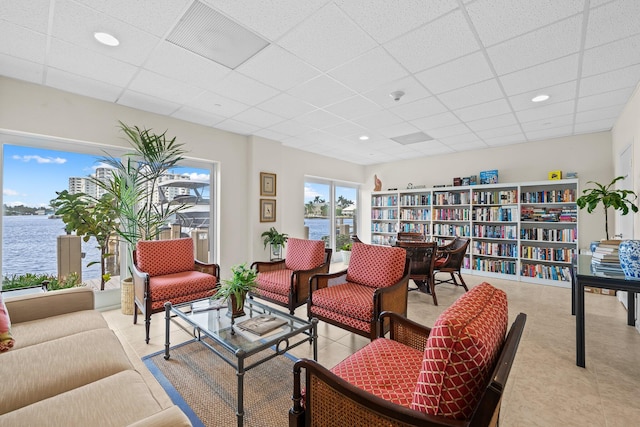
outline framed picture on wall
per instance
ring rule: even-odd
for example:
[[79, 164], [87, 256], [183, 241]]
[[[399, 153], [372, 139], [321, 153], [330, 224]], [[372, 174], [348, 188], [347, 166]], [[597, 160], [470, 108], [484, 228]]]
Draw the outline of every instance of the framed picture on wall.
[[272, 199], [260, 199], [260, 222], [276, 222], [276, 200]]
[[276, 174], [272, 173], [260, 172], [260, 196], [276, 197]]

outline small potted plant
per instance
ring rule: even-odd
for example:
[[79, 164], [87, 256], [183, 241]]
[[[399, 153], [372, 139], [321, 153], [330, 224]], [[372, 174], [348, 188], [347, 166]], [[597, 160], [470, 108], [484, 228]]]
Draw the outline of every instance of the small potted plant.
[[256, 278], [258, 272], [250, 268], [245, 264], [242, 264], [231, 267], [232, 276], [231, 279], [223, 280], [216, 293], [213, 298], [220, 299], [227, 299], [231, 310], [227, 313], [233, 318], [245, 315], [243, 308], [245, 299], [248, 292], [254, 290], [257, 286]]
[[349, 264], [352, 246], [352, 242], [350, 242], [343, 244], [340, 248], [341, 253], [342, 251], [343, 262], [346, 266], [347, 265]]
[[271, 255], [271, 260], [278, 260], [282, 258], [282, 250], [288, 238], [288, 234], [280, 233], [278, 232], [275, 227], [271, 227], [270, 229], [262, 233], [261, 236], [263, 240], [265, 250], [268, 243], [270, 245]]

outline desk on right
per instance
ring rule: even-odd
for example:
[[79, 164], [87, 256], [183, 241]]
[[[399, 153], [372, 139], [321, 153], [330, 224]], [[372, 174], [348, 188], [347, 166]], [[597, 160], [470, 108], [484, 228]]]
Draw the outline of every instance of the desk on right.
[[572, 284], [572, 314], [576, 314], [576, 364], [581, 367], [585, 368], [585, 300], [584, 295], [586, 286], [597, 288], [604, 288], [628, 292], [628, 307], [627, 324], [631, 326], [635, 326], [635, 294], [640, 292], [640, 279], [626, 278], [623, 273], [605, 272], [597, 271], [591, 266], [591, 255], [579, 255], [574, 258], [571, 266]]

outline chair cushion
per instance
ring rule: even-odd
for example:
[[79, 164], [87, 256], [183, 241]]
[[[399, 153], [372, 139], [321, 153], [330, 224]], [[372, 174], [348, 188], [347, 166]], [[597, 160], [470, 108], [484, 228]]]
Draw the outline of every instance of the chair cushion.
[[11, 325], [9, 315], [3, 300], [0, 292], [0, 352], [4, 352], [9, 350], [15, 345], [15, 341], [11, 333]]
[[445, 257], [441, 257], [443, 258], [437, 258], [435, 261], [434, 265], [436, 268], [441, 267], [447, 263], [447, 258]]
[[331, 286], [317, 290], [312, 293], [312, 308], [321, 308], [345, 316], [369, 322], [373, 317], [373, 296], [375, 288], [347, 282], [339, 285]]
[[148, 241], [140, 241], [137, 243], [136, 258], [136, 264], [139, 270], [147, 273], [151, 276], [158, 276], [187, 271], [194, 269], [194, 259], [193, 240], [189, 238]]
[[162, 303], [170, 301], [174, 304], [178, 303], [176, 298], [197, 294], [203, 292], [209, 292], [209, 296], [213, 295], [213, 291], [216, 286], [216, 277], [208, 274], [195, 271], [190, 271], [186, 272], [176, 273], [160, 276], [155, 276], [150, 278], [149, 283], [152, 301]]
[[410, 408], [417, 378], [420, 372], [421, 363], [423, 358], [423, 351], [415, 349], [395, 341], [383, 338], [378, 338], [347, 358], [331, 369], [333, 373], [362, 390], [402, 406]]
[[268, 292], [282, 295], [288, 297], [291, 284], [291, 277], [293, 273], [293, 270], [287, 269], [282, 269], [278, 270], [268, 271], [258, 273], [257, 281], [259, 290], [263, 290]]
[[271, 299], [279, 302], [285, 305], [288, 305], [289, 301], [288, 295], [283, 295], [276, 293], [270, 292], [263, 289], [257, 288], [259, 289], [254, 290], [253, 293], [262, 297]]
[[486, 283], [482, 283], [461, 296], [457, 301], [440, 315], [431, 331], [425, 348], [421, 371], [416, 385], [411, 408], [428, 414], [457, 419], [468, 419], [486, 386], [505, 338], [508, 318], [506, 293]]
[[316, 268], [323, 264], [325, 256], [325, 242], [318, 240], [309, 240], [293, 238], [288, 238], [287, 243], [287, 251], [285, 261], [286, 269], [293, 270], [308, 270]]
[[406, 258], [406, 251], [398, 247], [389, 247], [378, 245], [371, 245], [355, 242], [352, 247], [352, 253], [347, 272], [347, 281], [377, 288], [390, 286], [396, 283], [402, 278], [404, 270]]

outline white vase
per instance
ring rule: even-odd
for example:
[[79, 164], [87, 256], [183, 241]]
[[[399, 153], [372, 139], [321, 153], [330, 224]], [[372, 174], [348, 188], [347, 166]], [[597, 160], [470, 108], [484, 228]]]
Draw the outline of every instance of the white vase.
[[349, 264], [351, 253], [351, 251], [343, 251], [345, 250], [341, 251], [344, 265], [348, 265]]
[[619, 258], [621, 267], [626, 277], [635, 278], [640, 278], [640, 240], [623, 240], [619, 246]]

